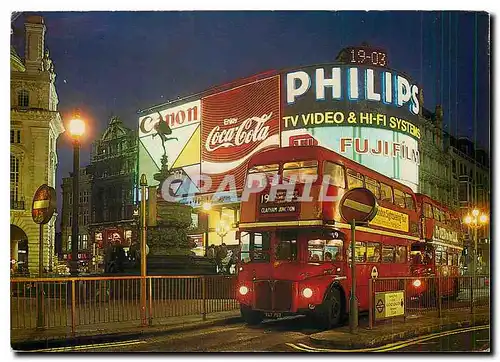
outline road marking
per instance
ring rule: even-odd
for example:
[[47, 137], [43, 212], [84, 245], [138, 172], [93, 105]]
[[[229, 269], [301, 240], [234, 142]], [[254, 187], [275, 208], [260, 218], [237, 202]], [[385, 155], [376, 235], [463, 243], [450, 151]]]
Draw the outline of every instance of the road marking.
[[398, 349], [423, 342], [433, 339], [449, 335], [457, 334], [479, 330], [490, 329], [490, 325], [485, 325], [483, 326], [469, 327], [450, 331], [446, 331], [424, 336], [418, 337], [404, 341], [395, 342], [383, 346], [358, 349], [337, 349], [317, 348], [301, 343], [296, 344], [292, 343], [285, 343], [290, 347], [299, 350], [309, 352], [352, 352], [356, 353], [363, 352], [384, 352]]
[[61, 347], [44, 349], [34, 350], [29, 352], [61, 352], [77, 350], [102, 348], [115, 347], [134, 345], [144, 343], [147, 341], [139, 340], [131, 340], [133, 341], [117, 342], [112, 342], [97, 344], [81, 345], [75, 346]]

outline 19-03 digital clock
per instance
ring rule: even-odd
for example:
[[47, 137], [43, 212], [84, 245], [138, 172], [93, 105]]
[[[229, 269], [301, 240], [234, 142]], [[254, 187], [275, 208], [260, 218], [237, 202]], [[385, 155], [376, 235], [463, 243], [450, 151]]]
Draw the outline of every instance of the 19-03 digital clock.
[[344, 49], [341, 52], [340, 60], [344, 62], [352, 64], [365, 65], [377, 66], [382, 67], [386, 67], [388, 63], [387, 53], [383, 50], [366, 47], [349, 47]]

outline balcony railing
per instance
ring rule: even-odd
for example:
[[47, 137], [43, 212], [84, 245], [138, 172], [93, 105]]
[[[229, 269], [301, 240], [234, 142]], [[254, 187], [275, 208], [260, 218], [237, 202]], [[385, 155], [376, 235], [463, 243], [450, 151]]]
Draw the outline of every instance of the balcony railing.
[[25, 210], [25, 201], [12, 200], [10, 201], [11, 209], [12, 210]]

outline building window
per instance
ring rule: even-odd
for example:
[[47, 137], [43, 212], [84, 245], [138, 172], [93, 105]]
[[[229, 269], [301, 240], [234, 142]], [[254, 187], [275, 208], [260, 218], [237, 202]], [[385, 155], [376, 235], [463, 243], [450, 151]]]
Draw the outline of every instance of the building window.
[[20, 158], [16, 156], [11, 154], [10, 163], [10, 195], [11, 201], [19, 201], [20, 197]]
[[69, 205], [72, 205], [73, 201], [73, 196], [71, 191], [69, 194], [68, 201], [69, 199]]
[[83, 213], [83, 225], [88, 225], [89, 219], [89, 214], [88, 210], [84, 210]]
[[29, 92], [26, 90], [22, 90], [18, 92], [18, 106], [21, 107], [29, 107]]
[[21, 143], [21, 131], [19, 130], [11, 130], [10, 133], [10, 143], [12, 144], [17, 143], [17, 144]]
[[87, 249], [88, 245], [88, 235], [86, 234], [82, 234], [84, 235], [79, 235], [80, 243], [80, 245], [79, 249], [82, 250], [83, 250]]
[[72, 225], [72, 214], [69, 214], [69, 221], [68, 224], [70, 228]]

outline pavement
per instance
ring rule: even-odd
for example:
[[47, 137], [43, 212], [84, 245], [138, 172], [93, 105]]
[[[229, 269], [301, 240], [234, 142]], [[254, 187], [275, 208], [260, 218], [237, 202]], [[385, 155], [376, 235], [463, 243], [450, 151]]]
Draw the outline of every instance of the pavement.
[[367, 318], [361, 322], [355, 333], [350, 333], [348, 325], [335, 329], [316, 333], [309, 336], [310, 342], [315, 345], [332, 348], [351, 349], [376, 347], [399, 341], [405, 340], [419, 336], [429, 334], [460, 328], [490, 324], [490, 311], [488, 306], [483, 307], [477, 307], [474, 314], [470, 314], [470, 310], [458, 309], [460, 310], [443, 311], [440, 319], [436, 312], [431, 312], [421, 315], [408, 315], [406, 319], [399, 317], [374, 324], [373, 329], [369, 329]]
[[[166, 334], [205, 328], [210, 326], [223, 325], [241, 321], [239, 309], [235, 310], [210, 313], [206, 315], [206, 320], [203, 320], [201, 315], [192, 315], [176, 317], [170, 317], [162, 319], [155, 319], [152, 326], [142, 326], [140, 321], [120, 322], [110, 322], [98, 324], [86, 325], [78, 325], [73, 334], [70, 327], [58, 327], [41, 330], [33, 329], [29, 329], [11, 330], [11, 345], [14, 350], [35, 349], [45, 345], [72, 345], [85, 343], [85, 341], [89, 341], [94, 342], [110, 339], [117, 340], [124, 340], [132, 338], [142, 338], [162, 334]], [[24, 348], [27, 344], [30, 348]]]

